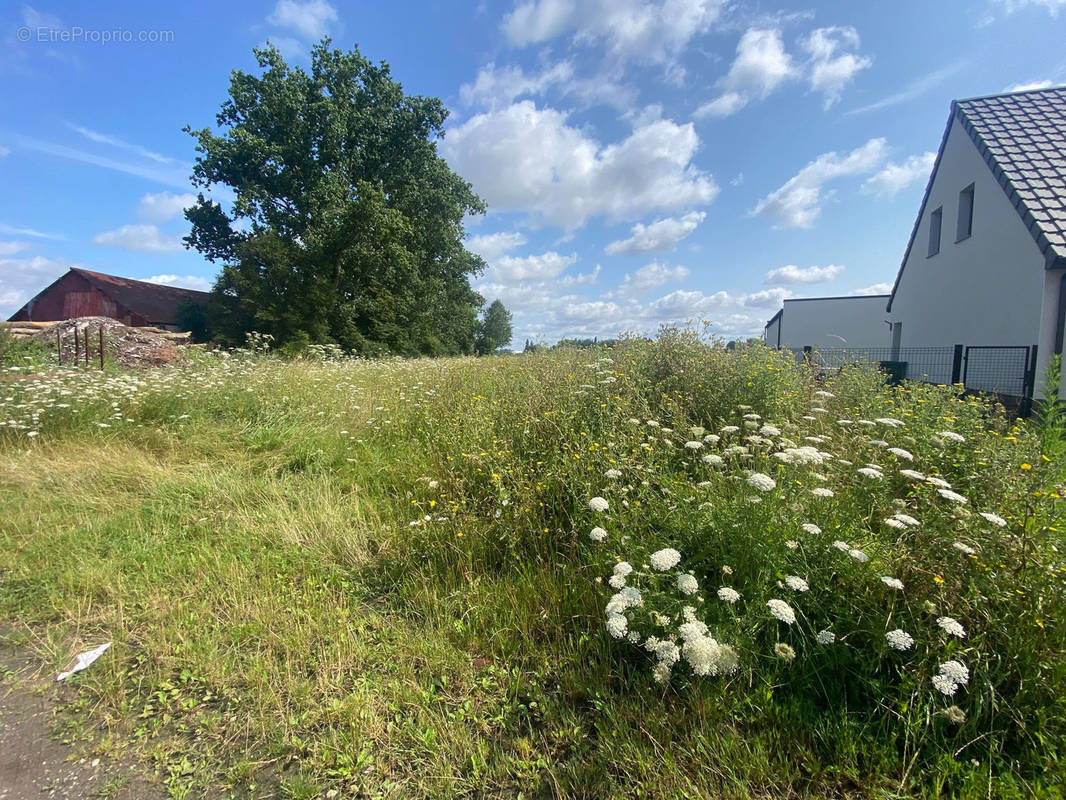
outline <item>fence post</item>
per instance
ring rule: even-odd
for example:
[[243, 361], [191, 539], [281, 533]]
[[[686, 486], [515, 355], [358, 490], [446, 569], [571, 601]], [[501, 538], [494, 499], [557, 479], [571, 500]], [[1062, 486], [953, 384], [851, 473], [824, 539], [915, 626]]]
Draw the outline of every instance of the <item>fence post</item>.
[[61, 330], [59, 326], [56, 326], [57, 352], [57, 363], [62, 366], [61, 336]]
[[1035, 343], [1027, 353], [1027, 366], [1023, 386], [1023, 398], [1019, 410], [1020, 416], [1029, 417], [1032, 409], [1033, 399], [1035, 392], [1036, 370], [1036, 366], [1038, 347]]
[[105, 363], [104, 346], [104, 327], [102, 324], [99, 329], [99, 345], [100, 351], [99, 355], [100, 363], [100, 369], [104, 370]]
[[954, 347], [951, 383], [953, 385], [960, 383], [962, 379], [962, 370], [964, 347], [962, 344], [956, 344]]
[[80, 358], [80, 335], [76, 325], [73, 328], [75, 345], [75, 349], [73, 365], [77, 368]]
[[86, 368], [90, 367], [89, 366], [89, 351], [90, 347], [89, 340], [89, 329], [86, 325], [85, 332], [84, 350], [85, 364]]

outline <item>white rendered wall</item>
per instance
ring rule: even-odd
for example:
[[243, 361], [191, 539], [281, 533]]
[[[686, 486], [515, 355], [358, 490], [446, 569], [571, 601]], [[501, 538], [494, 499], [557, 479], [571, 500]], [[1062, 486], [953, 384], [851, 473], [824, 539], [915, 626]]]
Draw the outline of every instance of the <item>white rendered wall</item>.
[[856, 296], [841, 298], [822, 298], [785, 301], [783, 313], [778, 323], [781, 327], [781, 347], [794, 349], [810, 346], [816, 348], [850, 348], [889, 347], [891, 343], [891, 330], [885, 323], [887, 298], [883, 296]]
[[[902, 323], [901, 346], [907, 348], [953, 345], [1031, 345], [1039, 343], [1045, 280], [1044, 260], [1034, 240], [965, 130], [956, 120], [952, 123], [933, 186], [917, 229], [917, 235], [904, 268], [888, 319]], [[959, 192], [971, 183], [975, 184], [972, 236], [956, 244]], [[943, 222], [939, 254], [927, 258], [930, 214], [939, 207], [943, 207]]]

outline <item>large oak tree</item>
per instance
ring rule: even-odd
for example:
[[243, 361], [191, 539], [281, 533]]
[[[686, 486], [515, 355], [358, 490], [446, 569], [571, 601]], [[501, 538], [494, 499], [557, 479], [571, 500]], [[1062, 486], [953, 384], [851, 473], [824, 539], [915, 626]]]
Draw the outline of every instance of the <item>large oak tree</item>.
[[228, 98], [217, 116], [218, 130], [185, 128], [198, 142], [192, 182], [201, 188], [229, 187], [234, 200], [225, 207], [202, 194], [185, 215], [193, 227], [185, 242], [222, 267], [213, 294], [209, 321], [217, 338], [236, 343], [250, 330], [273, 334], [279, 342], [333, 342], [360, 352], [467, 353], [473, 350], [481, 299], [468, 282], [484, 268], [483, 260], [464, 249], [464, 215], [484, 213], [484, 206], [466, 181], [452, 171], [436, 151], [448, 111], [438, 98], [405, 95], [386, 63], [373, 64], [356, 49], [343, 53], [324, 40], [312, 51], [310, 71], [288, 64], [272, 45], [254, 50], [260, 73], [232, 72]]

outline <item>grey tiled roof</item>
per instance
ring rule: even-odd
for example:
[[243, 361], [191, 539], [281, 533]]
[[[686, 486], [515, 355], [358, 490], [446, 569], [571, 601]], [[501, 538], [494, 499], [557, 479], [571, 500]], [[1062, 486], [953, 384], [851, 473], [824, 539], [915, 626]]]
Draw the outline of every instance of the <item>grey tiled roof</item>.
[[953, 122], [957, 118], [972, 140], [1028, 228], [1044, 257], [1046, 268], [1066, 268], [1066, 87], [1060, 87], [975, 98], [953, 102], [938, 154], [887, 305], [890, 311], [917, 234]]
[[1050, 266], [1066, 266], [1060, 260], [1066, 261], [1066, 88], [1055, 88], [977, 98], [955, 102], [954, 107], [960, 123], [970, 136], [1028, 227]]

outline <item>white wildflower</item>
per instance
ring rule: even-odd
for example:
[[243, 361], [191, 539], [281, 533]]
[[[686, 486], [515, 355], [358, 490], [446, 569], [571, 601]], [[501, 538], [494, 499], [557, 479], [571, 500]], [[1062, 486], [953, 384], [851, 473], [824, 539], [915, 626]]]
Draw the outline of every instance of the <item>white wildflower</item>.
[[891, 648], [903, 651], [910, 649], [914, 644], [914, 638], [901, 629], [895, 629], [886, 633], [885, 637], [888, 644]]
[[816, 497], [825, 498], [830, 498], [835, 496], [835, 492], [830, 489], [823, 487], [816, 487], [811, 490], [811, 494]]
[[616, 480], [622, 477], [622, 472], [616, 469], [608, 469], [604, 474], [607, 478], [612, 480]]
[[887, 576], [882, 576], [881, 581], [887, 586], [894, 589], [902, 591], [904, 587], [903, 583], [898, 578]]
[[926, 476], [922, 473], [911, 469], [901, 469], [898, 473], [914, 481], [922, 481], [926, 480]]
[[613, 573], [616, 575], [627, 576], [633, 572], [633, 566], [628, 562], [622, 561], [617, 563], [613, 569]]
[[830, 645], [836, 642], [836, 636], [834, 632], [825, 629], [818, 632], [815, 639], [822, 645]]
[[892, 528], [899, 530], [905, 530], [908, 528], [907, 524], [895, 518], [889, 518], [884, 520], [884, 524]]
[[607, 536], [607, 531], [601, 527], [594, 527], [589, 533], [589, 538], [593, 541], [598, 542], [604, 540]]
[[684, 447], [688, 449], [697, 450], [702, 449], [703, 443], [700, 441], [691, 440], [693, 441], [686, 441]]
[[858, 473], [872, 479], [879, 480], [883, 479], [883, 473], [877, 469], [869, 467], [863, 467], [858, 469]]
[[956, 660], [950, 660], [940, 665], [940, 674], [944, 675], [960, 685], [966, 685], [969, 680], [970, 676], [967, 666]]
[[708, 434], [703, 437], [703, 442], [709, 444], [715, 444], [720, 441], [720, 437], [715, 434]]
[[739, 600], [741, 596], [737, 591], [730, 587], [722, 587], [717, 590], [717, 597], [722, 600], [730, 604], [734, 604]]
[[892, 518], [910, 527], [916, 527], [920, 526], [920, 521], [912, 516], [902, 513], [895, 513]]
[[670, 548], [664, 548], [652, 554], [649, 559], [651, 566], [656, 570], [662, 572], [669, 570], [676, 566], [681, 561], [681, 554], [676, 549]]
[[767, 602], [767, 606], [775, 618], [790, 625], [796, 621], [795, 613], [788, 603], [779, 599], [772, 599]]
[[1007, 521], [1000, 516], [989, 512], [979, 512], [980, 516], [997, 527], [1003, 528], [1007, 526]]
[[828, 398], [833, 398], [837, 395], [825, 390], [818, 390], [813, 393], [815, 397]]
[[808, 534], [817, 535], [822, 533], [820, 527], [812, 523], [803, 523], [801, 526], [802, 530]]
[[628, 620], [623, 614], [614, 613], [607, 616], [606, 626], [608, 633], [614, 638], [619, 639], [625, 636], [627, 632]]
[[833, 542], [833, 547], [834, 547], [842, 552], [847, 553], [851, 549], [849, 545], [845, 542], [841, 540], [837, 540]]
[[950, 635], [961, 639], [966, 637], [965, 628], [954, 618], [947, 616], [942, 616], [937, 619], [938, 626], [944, 631]]
[[626, 576], [618, 574], [613, 574], [608, 580], [609, 585], [613, 588], [620, 589], [626, 586]]
[[787, 662], [792, 662], [796, 656], [795, 650], [789, 644], [778, 642], [774, 648], [775, 655], [779, 658]]
[[902, 427], [906, 424], [899, 419], [888, 417], [882, 418], [875, 418], [874, 422], [890, 427], [897, 428]]
[[966, 555], [976, 555], [976, 550], [969, 546], [961, 542], [957, 541], [953, 543], [953, 547], [957, 550], [961, 552]]
[[784, 580], [786, 585], [791, 589], [800, 593], [809, 591], [809, 584], [803, 579], [797, 576], [789, 575]]
[[725, 426], [720, 429], [720, 433], [724, 434], [728, 434], [735, 433], [741, 429], [737, 426], [729, 425], [730, 426]]
[[935, 689], [942, 694], [949, 697], [954, 695], [959, 687], [957, 683], [944, 674], [932, 675], [932, 683]]
[[943, 498], [959, 504], [965, 504], [969, 501], [965, 497], [949, 489], [938, 489], [937, 492]]
[[941, 431], [936, 434], [944, 439], [954, 442], [959, 443], [966, 441], [965, 437], [953, 431]]
[[773, 425], [765, 424], [759, 429], [759, 433], [764, 436], [780, 436], [782, 432], [780, 429]]
[[701, 457], [701, 462], [714, 466], [722, 465], [724, 462], [723, 458], [716, 454], [706, 454]]
[[777, 485], [773, 478], [762, 473], [754, 472], [747, 479], [747, 484], [760, 491], [767, 492], [772, 491]]
[[785, 545], [788, 549], [793, 550], [798, 549], [799, 545], [799, 542], [794, 540], [786, 540]]
[[862, 550], [853, 548], [848, 551], [848, 555], [861, 563], [865, 563], [869, 561], [869, 556]]
[[893, 454], [898, 458], [908, 461], [912, 461], [914, 458], [913, 454], [904, 449], [896, 447], [889, 447], [888, 452]]
[[698, 582], [696, 578], [689, 574], [681, 574], [677, 576], [676, 584], [679, 591], [683, 594], [688, 595], [692, 595], [696, 593], [698, 589]]
[[588, 504], [590, 509], [595, 512], [606, 512], [609, 508], [609, 503], [605, 498], [597, 496], [590, 499]]
[[927, 476], [925, 481], [936, 487], [943, 489], [951, 489], [952, 487], [950, 483], [940, 478], [932, 476]]

